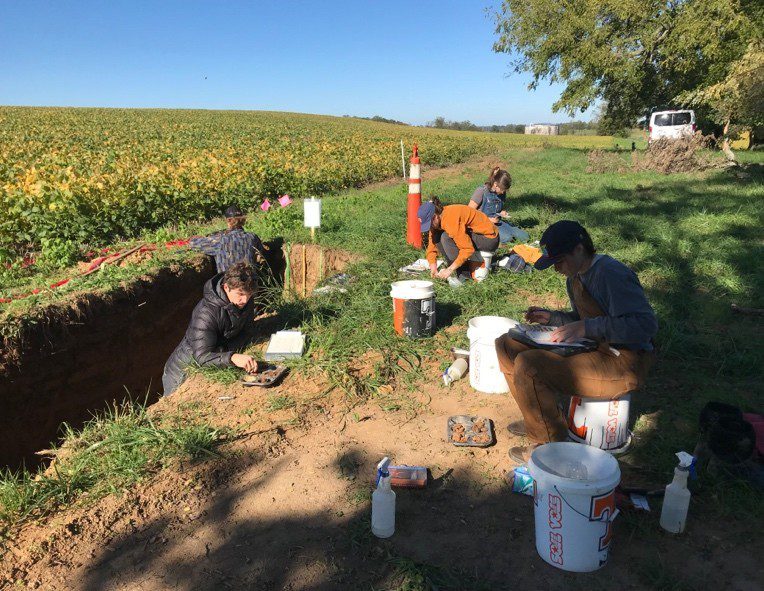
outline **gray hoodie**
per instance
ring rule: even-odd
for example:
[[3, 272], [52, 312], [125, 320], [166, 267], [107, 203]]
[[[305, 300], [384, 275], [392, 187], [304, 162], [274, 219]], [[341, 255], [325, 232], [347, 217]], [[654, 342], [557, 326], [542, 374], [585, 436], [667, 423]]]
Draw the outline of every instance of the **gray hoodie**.
[[[607, 342], [614, 346], [634, 350], [653, 350], [652, 340], [657, 332], [658, 326], [655, 314], [648, 301], [638, 278], [634, 272], [622, 263], [607, 255], [596, 255], [590, 268], [579, 276], [584, 286], [607, 315], [584, 320], [586, 338]], [[573, 301], [571, 287], [572, 279], [568, 277], [566, 284], [568, 295], [571, 302], [572, 312], [552, 312], [551, 325], [560, 325], [580, 320], [580, 316]]]

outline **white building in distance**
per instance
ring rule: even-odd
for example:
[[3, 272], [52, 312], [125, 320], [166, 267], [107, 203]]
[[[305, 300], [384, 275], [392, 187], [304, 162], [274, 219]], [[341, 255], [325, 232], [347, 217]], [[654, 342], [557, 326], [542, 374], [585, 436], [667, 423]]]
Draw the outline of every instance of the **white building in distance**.
[[533, 124], [529, 125], [526, 125], [524, 132], [526, 134], [543, 135], [559, 135], [560, 127], [558, 124]]

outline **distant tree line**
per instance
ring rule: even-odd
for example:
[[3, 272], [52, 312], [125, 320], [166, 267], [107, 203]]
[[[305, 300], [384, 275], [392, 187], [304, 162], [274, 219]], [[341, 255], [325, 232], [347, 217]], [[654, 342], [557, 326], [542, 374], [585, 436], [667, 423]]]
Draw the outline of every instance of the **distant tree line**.
[[367, 120], [384, 123], [401, 125], [410, 126], [409, 124], [398, 120], [382, 117], [377, 115], [370, 117], [360, 117], [348, 115], [343, 115], [343, 117], [351, 117], [353, 118]]
[[[462, 131], [481, 131], [497, 133], [524, 133], [525, 129], [525, 124], [509, 124], [501, 125], [479, 126], [467, 120], [463, 121], [451, 121], [439, 116], [425, 126], [440, 129], [446, 129]], [[560, 135], [571, 135], [578, 134], [595, 133], [599, 125], [596, 121], [587, 122], [583, 121], [572, 121], [560, 124]]]

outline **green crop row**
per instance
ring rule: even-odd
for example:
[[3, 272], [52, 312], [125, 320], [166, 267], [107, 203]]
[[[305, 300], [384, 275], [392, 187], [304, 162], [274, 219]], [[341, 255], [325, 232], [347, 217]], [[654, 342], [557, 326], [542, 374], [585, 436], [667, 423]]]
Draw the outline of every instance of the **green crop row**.
[[170, 224], [208, 219], [233, 200], [252, 209], [265, 199], [286, 193], [297, 196], [320, 195], [402, 174], [400, 143], [403, 139], [407, 160], [413, 143], [418, 142], [423, 163], [432, 166], [443, 166], [509, 146], [539, 146], [550, 142], [571, 147], [611, 147], [612, 138], [565, 136], [553, 138], [505, 134], [467, 133], [386, 124], [357, 119], [270, 112], [217, 112], [213, 111], [25, 108], [4, 107], [0, 109], [0, 263], [10, 264], [31, 252], [41, 251], [63, 258], [85, 244], [94, 246], [137, 235], [146, 230]]

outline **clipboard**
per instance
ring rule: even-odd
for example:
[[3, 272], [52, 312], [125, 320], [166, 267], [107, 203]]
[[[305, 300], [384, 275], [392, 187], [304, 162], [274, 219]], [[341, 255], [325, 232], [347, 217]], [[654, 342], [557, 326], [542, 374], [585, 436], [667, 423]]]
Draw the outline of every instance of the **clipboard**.
[[[540, 328], [532, 325], [521, 325], [511, 329], [506, 333], [509, 337], [532, 348], [546, 350], [565, 357], [587, 352], [595, 351], [599, 349], [599, 343], [588, 339], [584, 339], [576, 343], [571, 344], [551, 343], [540, 342], [527, 334]], [[543, 327], [543, 332], [551, 332], [555, 327]]]

